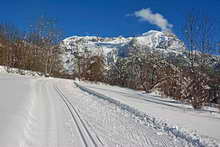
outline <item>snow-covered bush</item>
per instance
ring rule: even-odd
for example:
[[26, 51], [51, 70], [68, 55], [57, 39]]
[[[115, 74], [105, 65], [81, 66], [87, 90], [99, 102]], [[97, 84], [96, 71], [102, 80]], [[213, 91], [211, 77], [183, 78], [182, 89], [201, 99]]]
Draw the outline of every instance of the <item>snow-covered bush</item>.
[[197, 109], [202, 107], [205, 104], [209, 102], [209, 90], [208, 81], [209, 79], [207, 75], [201, 73], [200, 71], [192, 69], [182, 69], [177, 72], [172, 72], [174, 73], [169, 76], [168, 76], [161, 80], [158, 84], [154, 86], [154, 89], [156, 89], [162, 92], [166, 95], [185, 102], [190, 103], [193, 107]]
[[85, 64], [81, 67], [83, 67], [82, 69], [81, 78], [85, 79], [86, 80], [97, 82], [102, 82], [104, 79], [104, 69], [105, 71], [104, 64], [104, 60], [103, 56], [94, 55], [96, 56], [91, 56], [85, 59], [84, 58], [84, 62]]

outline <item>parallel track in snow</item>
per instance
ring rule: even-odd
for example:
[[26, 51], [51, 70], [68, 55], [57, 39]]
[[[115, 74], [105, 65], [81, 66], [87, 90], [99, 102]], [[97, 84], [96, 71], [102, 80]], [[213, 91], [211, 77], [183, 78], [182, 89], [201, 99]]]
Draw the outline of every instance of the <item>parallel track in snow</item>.
[[[90, 132], [82, 119], [77, 111], [77, 110], [68, 99], [58, 87], [54, 85], [54, 87], [56, 91], [59, 95], [67, 107], [78, 130], [82, 140], [85, 147], [89, 147], [93, 146], [96, 147], [102, 146], [104, 145], [101, 142], [99, 143], [95, 140]], [[102, 145], [100, 145], [101, 143]]]

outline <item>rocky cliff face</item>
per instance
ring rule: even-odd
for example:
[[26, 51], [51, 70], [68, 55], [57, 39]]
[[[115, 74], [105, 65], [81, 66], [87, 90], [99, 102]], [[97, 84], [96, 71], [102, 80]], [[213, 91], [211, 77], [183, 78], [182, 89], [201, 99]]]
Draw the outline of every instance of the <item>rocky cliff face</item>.
[[184, 44], [182, 41], [177, 38], [174, 34], [167, 32], [163, 32], [151, 30], [152, 31], [150, 31], [139, 36], [133, 37], [127, 37], [129, 38], [121, 37], [105, 38], [94, 36], [75, 36], [64, 39], [62, 43], [62, 47], [66, 50], [62, 58], [64, 63], [64, 67], [66, 71], [70, 72], [74, 67], [74, 56], [77, 54], [75, 53], [82, 54], [86, 52], [90, 52], [92, 54], [103, 54], [106, 58], [107, 63], [110, 64], [111, 62], [115, 62], [118, 56], [124, 57], [128, 56], [129, 52], [131, 52], [131, 48], [132, 50], [136, 50], [155, 51], [160, 52], [168, 56], [177, 56], [181, 55], [184, 56], [185, 49]]

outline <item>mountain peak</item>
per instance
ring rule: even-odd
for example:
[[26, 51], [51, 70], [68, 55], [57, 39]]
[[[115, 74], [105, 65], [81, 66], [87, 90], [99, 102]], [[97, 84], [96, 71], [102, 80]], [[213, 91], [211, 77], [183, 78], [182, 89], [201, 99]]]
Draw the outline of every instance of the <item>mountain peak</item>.
[[142, 36], [147, 36], [152, 35], [155, 34], [153, 35], [158, 34], [162, 34], [162, 32], [155, 30], [150, 30], [150, 31], [143, 33]]
[[[154, 30], [151, 30], [139, 36], [135, 37], [130, 37], [126, 38], [121, 36], [117, 37], [109, 37], [87, 36], [74, 36], [64, 39], [63, 44], [66, 49], [64, 60], [65, 63], [72, 63], [72, 59], [74, 58], [73, 52], [79, 51], [83, 53], [84, 50], [90, 50], [92, 54], [96, 54], [102, 52], [103, 55], [106, 56], [108, 62], [109, 62], [108, 58], [112, 58], [109, 60], [114, 61], [119, 56], [124, 56], [128, 55], [129, 49], [133, 48], [132, 47], [132, 43], [138, 48], [148, 50], [156, 50], [162, 53], [169, 54], [182, 54], [184, 47], [184, 46], [183, 42], [179, 40], [176, 36], [166, 32], [162, 32]], [[136, 41], [131, 41], [134, 40]]]

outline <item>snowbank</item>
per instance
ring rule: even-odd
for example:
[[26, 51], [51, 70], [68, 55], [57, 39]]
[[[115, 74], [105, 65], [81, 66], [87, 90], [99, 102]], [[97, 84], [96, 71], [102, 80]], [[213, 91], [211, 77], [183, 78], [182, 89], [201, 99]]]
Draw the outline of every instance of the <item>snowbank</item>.
[[82, 90], [92, 95], [94, 95], [99, 98], [103, 99], [115, 104], [120, 107], [120, 108], [129, 112], [133, 114], [135, 119], [137, 119], [147, 126], [150, 126], [156, 128], [161, 131], [165, 132], [177, 138], [182, 138], [196, 146], [204, 147], [207, 146], [220, 146], [220, 144], [215, 141], [215, 140], [208, 137], [203, 137], [199, 135], [194, 132], [191, 132], [183, 128], [176, 126], [171, 125], [164, 120], [159, 119], [137, 109], [121, 102], [113, 98], [97, 92], [79, 84], [79, 82], [74, 82], [76, 86], [77, 86]]
[[38, 72], [31, 71], [27, 70], [25, 70], [14, 68], [8, 68], [4, 66], [0, 66], [0, 73], [11, 73], [21, 75], [25, 75], [35, 77], [44, 77], [42, 73]]

